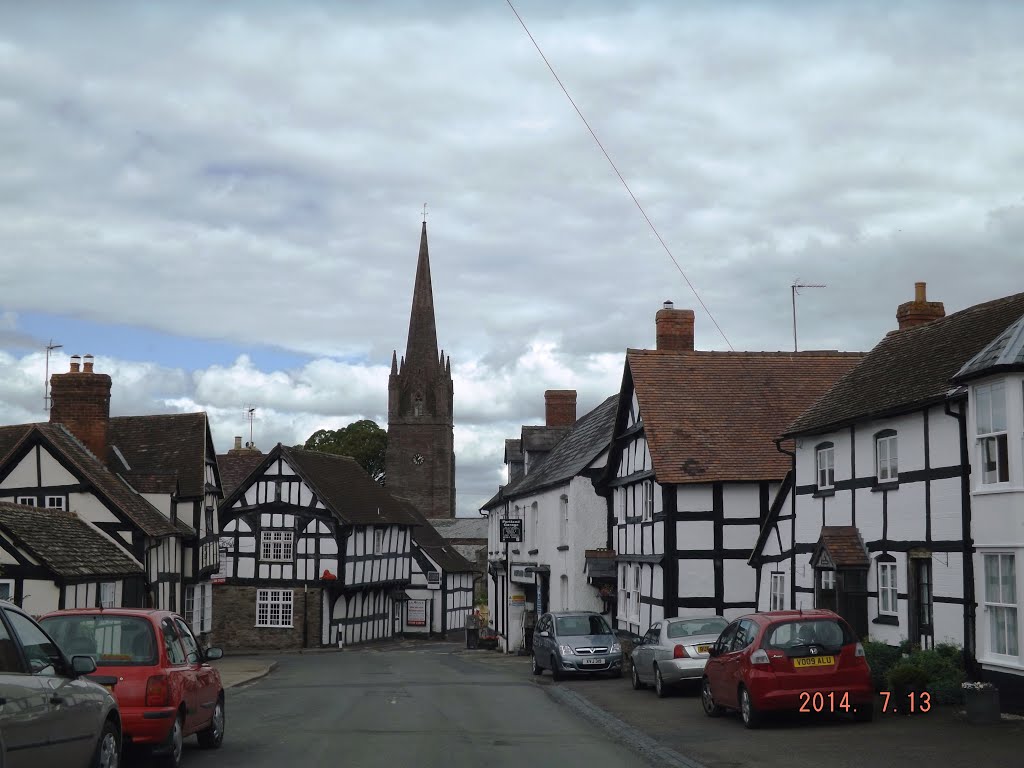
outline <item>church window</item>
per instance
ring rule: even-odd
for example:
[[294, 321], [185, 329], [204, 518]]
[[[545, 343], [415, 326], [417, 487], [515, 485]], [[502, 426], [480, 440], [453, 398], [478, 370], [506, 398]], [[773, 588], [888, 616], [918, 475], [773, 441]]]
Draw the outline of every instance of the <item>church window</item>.
[[423, 398], [422, 394], [417, 392], [414, 397], [413, 408], [413, 414], [416, 416], [423, 416]]

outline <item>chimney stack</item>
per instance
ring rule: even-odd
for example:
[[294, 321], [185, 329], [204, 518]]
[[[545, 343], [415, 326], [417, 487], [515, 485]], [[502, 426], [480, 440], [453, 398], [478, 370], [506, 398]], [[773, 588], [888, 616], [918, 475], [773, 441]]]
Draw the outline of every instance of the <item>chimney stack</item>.
[[93, 355], [86, 355], [84, 369], [79, 369], [80, 356], [74, 355], [71, 359], [70, 372], [63, 374], [54, 374], [50, 379], [51, 405], [49, 422], [62, 424], [69, 430], [101, 461], [106, 461], [108, 434], [111, 379], [110, 375], [93, 372]]
[[694, 311], [686, 309], [675, 310], [673, 301], [664, 301], [663, 308], [656, 313], [656, 348], [660, 350], [681, 351], [694, 351]]
[[234, 450], [242, 450], [242, 436], [234, 436]]
[[945, 317], [944, 306], [942, 302], [926, 301], [926, 282], [915, 282], [915, 296], [913, 301], [902, 304], [898, 307], [896, 315], [898, 323], [898, 329], [901, 330], [926, 324]]
[[545, 426], [550, 427], [572, 427], [576, 421], [576, 408], [577, 394], [576, 390], [546, 390], [545, 395]]

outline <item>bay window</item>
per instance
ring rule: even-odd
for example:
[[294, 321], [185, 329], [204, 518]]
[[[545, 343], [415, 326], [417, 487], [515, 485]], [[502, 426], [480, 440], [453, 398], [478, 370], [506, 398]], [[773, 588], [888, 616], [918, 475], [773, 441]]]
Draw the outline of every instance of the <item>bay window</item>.
[[1019, 656], [1018, 629], [1018, 609], [1016, 599], [1016, 587], [1015, 558], [1013, 554], [985, 554], [984, 559], [985, 583], [985, 609], [989, 617], [989, 651], [994, 654], [1013, 656]]

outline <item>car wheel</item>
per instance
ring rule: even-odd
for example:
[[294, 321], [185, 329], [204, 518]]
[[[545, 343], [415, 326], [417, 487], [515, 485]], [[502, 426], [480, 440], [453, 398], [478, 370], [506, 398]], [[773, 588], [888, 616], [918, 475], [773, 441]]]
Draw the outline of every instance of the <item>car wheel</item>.
[[562, 679], [563, 675], [559, 668], [557, 660], [553, 657], [551, 657], [551, 670], [553, 679], [557, 681]]
[[531, 656], [532, 675], [539, 676], [543, 674], [543, 667], [540, 666], [537, 661], [536, 655]]
[[853, 715], [855, 722], [871, 722], [874, 718], [875, 709], [874, 702], [872, 701], [865, 704], [856, 705]]
[[655, 665], [654, 669], [655, 675], [655, 689], [656, 695], [660, 698], [666, 698], [669, 694], [669, 688], [664, 682], [662, 675], [659, 668]]
[[739, 695], [741, 716], [744, 726], [749, 729], [755, 729], [760, 726], [761, 716], [753, 704], [751, 696], [749, 692], [745, 687], [741, 686], [739, 691]]
[[164, 746], [165, 752], [157, 756], [157, 764], [164, 768], [180, 768], [182, 760], [184, 730], [183, 715], [179, 712], [170, 731], [167, 742]]
[[209, 727], [197, 733], [198, 745], [204, 749], [215, 749], [220, 747], [223, 741], [226, 721], [225, 716], [225, 710], [223, 693], [217, 699]]
[[701, 699], [702, 706], [706, 715], [710, 717], [719, 717], [722, 713], [724, 709], [715, 703], [712, 693], [709, 679], [705, 677], [702, 682]]
[[631, 679], [632, 681], [632, 686], [634, 690], [639, 690], [645, 687], [644, 683], [642, 683], [639, 677], [637, 670], [637, 666], [634, 664], [632, 667]]
[[121, 736], [116, 724], [108, 719], [105, 723], [98, 742], [92, 765], [96, 768], [116, 768], [120, 765], [121, 745]]

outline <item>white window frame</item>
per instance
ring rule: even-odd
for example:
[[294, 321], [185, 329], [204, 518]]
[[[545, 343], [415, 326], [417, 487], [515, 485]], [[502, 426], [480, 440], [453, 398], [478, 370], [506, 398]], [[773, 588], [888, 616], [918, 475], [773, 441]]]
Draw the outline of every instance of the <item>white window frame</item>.
[[65, 496], [53, 496], [49, 495], [45, 497], [45, 507], [47, 508], [65, 510]]
[[195, 590], [198, 588], [194, 585], [189, 585], [185, 587], [184, 604], [184, 617], [190, 626], [195, 627], [196, 612], [195, 609]]
[[21, 505], [28, 506], [37, 506], [37, 498], [33, 496], [20, 496], [16, 498], [16, 503]]
[[[984, 552], [983, 557], [984, 600], [985, 611], [989, 614], [988, 630], [989, 640], [987, 650], [989, 654], [1014, 659], [1020, 658], [1020, 636], [1019, 613], [1016, 597], [1016, 582], [1017, 574], [1015, 554], [1011, 552]], [[1000, 594], [994, 595], [990, 592], [989, 568], [993, 558], [996, 562], [996, 574], [998, 578], [997, 590]], [[1012, 573], [1009, 579], [1003, 582], [1002, 558], [1008, 558], [1012, 564]], [[1000, 615], [1004, 615], [1004, 630], [1000, 638], [997, 632], [996, 623]], [[1013, 628], [1008, 618], [1012, 617]]]
[[641, 566], [638, 564], [634, 564], [631, 569], [633, 578], [631, 592], [630, 601], [633, 612], [631, 619], [635, 623], [639, 624], [641, 611]]
[[212, 631], [212, 614], [213, 592], [213, 585], [210, 583], [201, 584], [202, 590], [202, 618], [199, 630], [202, 633], [207, 633]]
[[15, 589], [15, 583], [13, 579], [0, 579], [0, 585], [6, 585], [9, 589], [7, 598], [0, 598], [1, 599], [6, 599], [10, 601], [14, 601]]
[[256, 601], [256, 627], [265, 628], [293, 628], [294, 589], [258, 589]]
[[373, 534], [374, 537], [373, 542], [373, 555], [379, 555], [383, 554], [384, 548], [384, 530], [381, 528], [375, 528]]
[[822, 569], [820, 572], [821, 576], [820, 583], [820, 588], [825, 591], [835, 591], [835, 571], [830, 569]]
[[116, 602], [117, 586], [116, 582], [101, 582], [98, 586], [100, 594], [100, 607], [105, 608], [110, 608], [117, 607]]
[[880, 561], [876, 563], [877, 573], [878, 611], [880, 615], [898, 616], [898, 574], [897, 563], [892, 561]]
[[538, 504], [535, 500], [530, 507], [530, 517], [529, 524], [530, 528], [528, 540], [529, 549], [539, 549], [538, 529], [539, 515], [539, 508]]
[[628, 578], [630, 574], [630, 566], [626, 564], [620, 564], [619, 583], [618, 585], [619, 589], [619, 617], [629, 621], [631, 617], [631, 611], [629, 599], [630, 592], [628, 588]]
[[567, 546], [569, 539], [569, 509], [568, 498], [565, 494], [560, 497], [560, 543]]
[[294, 532], [282, 530], [263, 530], [261, 534], [260, 560], [268, 562], [292, 562], [294, 558]]
[[645, 480], [642, 484], [643, 492], [643, 520], [648, 521], [653, 519], [654, 501], [654, 496], [653, 481], [649, 480]]
[[878, 482], [896, 482], [898, 478], [898, 436], [895, 432], [877, 436], [875, 442], [876, 449], [875, 453], [876, 459], [876, 478]]
[[785, 610], [785, 572], [771, 572], [770, 593], [770, 610], [774, 611], [779, 610]]
[[817, 489], [822, 490], [834, 489], [835, 484], [835, 447], [831, 444], [827, 444], [816, 448], [815, 455]]
[[[983, 486], [1004, 485], [1010, 482], [1009, 445], [1007, 425], [1007, 404], [1005, 380], [999, 380], [974, 387], [975, 425], [978, 466], [978, 485]], [[986, 453], [994, 448], [994, 469], [990, 474], [986, 469]], [[1002, 401], [1001, 425], [997, 423], [997, 411], [992, 407], [997, 397]], [[982, 405], [982, 394], [986, 401]], [[1004, 479], [999, 478], [1005, 473]]]

